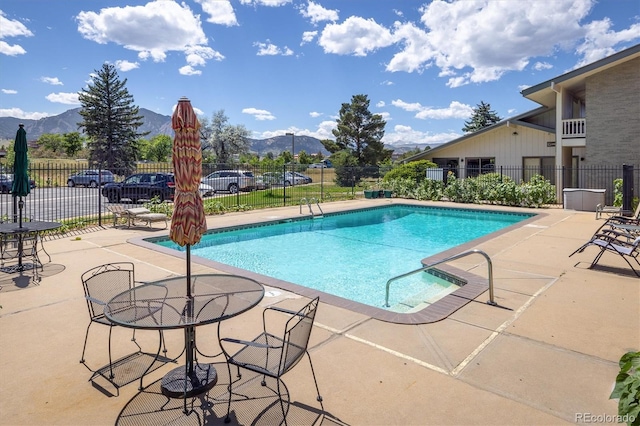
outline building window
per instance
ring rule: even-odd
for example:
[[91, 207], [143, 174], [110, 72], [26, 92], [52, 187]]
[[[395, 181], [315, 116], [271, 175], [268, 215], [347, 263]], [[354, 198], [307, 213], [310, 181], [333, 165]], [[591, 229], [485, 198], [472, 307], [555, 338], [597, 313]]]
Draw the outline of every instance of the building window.
[[458, 158], [432, 158], [432, 162], [436, 164], [438, 168], [443, 168], [446, 172], [444, 173], [452, 172], [457, 178], [458, 174], [458, 166], [459, 168]]
[[541, 175], [553, 185], [555, 185], [556, 176], [555, 171], [555, 157], [523, 157], [523, 180], [528, 183], [534, 175]]
[[466, 177], [474, 177], [482, 174], [495, 172], [495, 157], [489, 158], [465, 158], [466, 166]]

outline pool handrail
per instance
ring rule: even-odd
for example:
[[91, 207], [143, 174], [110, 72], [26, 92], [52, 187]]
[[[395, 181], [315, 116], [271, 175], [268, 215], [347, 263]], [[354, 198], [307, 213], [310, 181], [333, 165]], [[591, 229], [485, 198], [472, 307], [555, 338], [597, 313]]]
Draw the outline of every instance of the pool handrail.
[[311, 203], [315, 203], [317, 206], [320, 212], [320, 216], [323, 216], [324, 214], [319, 204], [319, 200], [317, 198], [313, 197], [309, 199], [305, 197], [300, 200], [300, 204], [299, 213], [302, 214], [302, 204], [306, 204], [312, 217], [315, 218], [315, 216], [312, 208]]
[[473, 254], [481, 254], [487, 260], [488, 268], [489, 294], [489, 299], [486, 303], [493, 306], [499, 306], [494, 300], [493, 279], [493, 273], [492, 262], [489, 256], [484, 252], [478, 249], [473, 249], [446, 258], [427, 265], [415, 270], [399, 275], [388, 280], [386, 284], [386, 288], [385, 307], [390, 307], [389, 302], [389, 294], [391, 282], [419, 272], [424, 272], [435, 267], [435, 266]]

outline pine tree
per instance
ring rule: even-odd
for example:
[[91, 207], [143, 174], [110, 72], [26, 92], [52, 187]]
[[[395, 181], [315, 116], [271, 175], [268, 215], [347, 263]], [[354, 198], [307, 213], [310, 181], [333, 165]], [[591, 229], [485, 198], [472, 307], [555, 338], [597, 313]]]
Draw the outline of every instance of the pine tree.
[[367, 96], [360, 94], [352, 97], [351, 103], [343, 103], [337, 121], [337, 128], [331, 131], [336, 138], [334, 149], [347, 152], [356, 159], [355, 163], [360, 166], [371, 165], [376, 165], [390, 158], [392, 150], [386, 150], [381, 139], [384, 135], [384, 128], [386, 123], [379, 114], [372, 114], [369, 110], [369, 100]]
[[495, 111], [491, 110], [490, 104], [482, 102], [475, 108], [473, 108], [473, 113], [469, 121], [465, 121], [465, 125], [462, 130], [466, 133], [475, 132], [483, 128], [494, 124], [500, 121], [501, 119]]
[[89, 158], [90, 163], [102, 168], [110, 170], [117, 174], [131, 174], [135, 169], [135, 162], [138, 157], [138, 138], [145, 136], [150, 132], [138, 133], [138, 129], [142, 124], [143, 116], [139, 115], [139, 108], [133, 104], [134, 100], [126, 88], [126, 79], [120, 80], [114, 65], [104, 63], [100, 70], [96, 70], [87, 89], [83, 88], [79, 96], [82, 107], [80, 114], [83, 118], [82, 122], [78, 123], [79, 128], [83, 128], [88, 138]]

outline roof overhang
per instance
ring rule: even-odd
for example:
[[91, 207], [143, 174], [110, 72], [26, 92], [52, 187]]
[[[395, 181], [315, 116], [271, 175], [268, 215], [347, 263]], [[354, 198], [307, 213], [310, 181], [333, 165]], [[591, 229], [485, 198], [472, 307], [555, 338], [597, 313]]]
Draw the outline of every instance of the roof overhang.
[[559, 93], [561, 88], [568, 90], [579, 98], [584, 98], [585, 84], [585, 79], [590, 76], [633, 59], [640, 57], [640, 44], [632, 47], [572, 71], [523, 90], [521, 94], [525, 97], [544, 106], [553, 107], [556, 105], [556, 93]]

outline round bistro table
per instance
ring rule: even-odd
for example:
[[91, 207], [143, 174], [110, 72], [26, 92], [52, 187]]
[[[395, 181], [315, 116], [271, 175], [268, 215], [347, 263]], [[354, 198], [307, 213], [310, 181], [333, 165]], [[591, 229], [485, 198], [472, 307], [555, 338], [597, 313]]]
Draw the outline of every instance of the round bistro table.
[[169, 278], [143, 284], [135, 287], [112, 298], [105, 306], [105, 315], [114, 324], [135, 329], [151, 329], [155, 330], [178, 329], [185, 329], [185, 347], [186, 361], [185, 366], [175, 368], [163, 377], [161, 387], [163, 395], [173, 398], [184, 398], [186, 411], [186, 398], [197, 396], [211, 389], [217, 383], [217, 373], [213, 365], [194, 362], [194, 355], [196, 348], [196, 327], [226, 320], [247, 311], [258, 304], [264, 296], [264, 287], [255, 280], [239, 276], [222, 274], [192, 275], [189, 283], [184, 276]]

